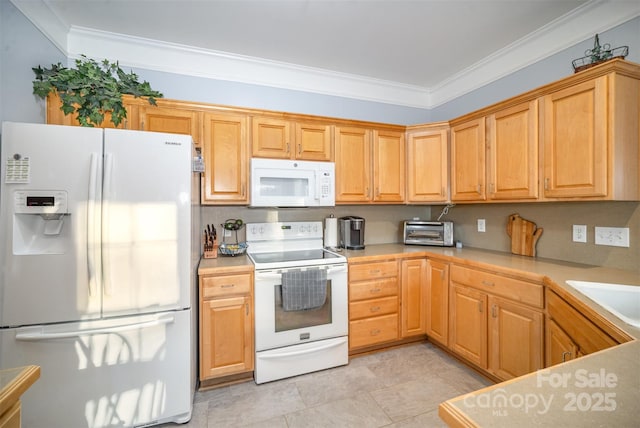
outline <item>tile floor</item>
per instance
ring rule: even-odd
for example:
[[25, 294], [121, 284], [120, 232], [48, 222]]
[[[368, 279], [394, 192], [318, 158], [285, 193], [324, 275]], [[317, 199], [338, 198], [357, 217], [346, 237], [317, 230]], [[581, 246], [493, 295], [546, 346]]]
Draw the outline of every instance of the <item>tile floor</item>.
[[[192, 420], [181, 427], [190, 428], [245, 427], [291, 428], [296, 427], [446, 427], [437, 414], [438, 403], [448, 399], [493, 383], [429, 343], [422, 342], [360, 357], [352, 358], [349, 365], [259, 385], [249, 382], [196, 393]], [[177, 427], [174, 423], [162, 427]]]

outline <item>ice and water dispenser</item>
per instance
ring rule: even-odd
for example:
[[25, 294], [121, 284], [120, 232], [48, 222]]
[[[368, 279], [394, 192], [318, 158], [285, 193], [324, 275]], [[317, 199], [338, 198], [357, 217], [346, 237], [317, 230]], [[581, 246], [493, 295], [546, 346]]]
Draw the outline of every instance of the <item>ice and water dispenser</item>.
[[59, 191], [15, 190], [14, 194], [13, 231], [13, 254], [18, 255], [64, 254], [70, 243], [71, 236], [69, 224], [65, 229], [65, 218], [69, 217], [67, 191]]

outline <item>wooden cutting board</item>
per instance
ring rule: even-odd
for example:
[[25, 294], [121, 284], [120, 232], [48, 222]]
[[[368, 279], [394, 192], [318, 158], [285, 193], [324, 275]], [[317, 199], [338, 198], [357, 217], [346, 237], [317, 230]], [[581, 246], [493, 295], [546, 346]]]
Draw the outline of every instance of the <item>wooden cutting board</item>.
[[536, 244], [543, 231], [543, 228], [537, 228], [536, 223], [522, 218], [516, 213], [508, 216], [507, 229], [507, 233], [511, 238], [511, 252], [515, 254], [535, 257], [536, 253]]

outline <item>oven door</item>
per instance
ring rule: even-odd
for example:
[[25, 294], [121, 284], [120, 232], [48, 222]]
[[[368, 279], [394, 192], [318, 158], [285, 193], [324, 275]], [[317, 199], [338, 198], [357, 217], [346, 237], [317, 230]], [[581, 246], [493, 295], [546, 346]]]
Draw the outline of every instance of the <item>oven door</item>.
[[[347, 265], [342, 263], [337, 265], [310, 266], [305, 268], [262, 270], [255, 271], [255, 337], [256, 351], [260, 351], [347, 335], [348, 329]], [[323, 305], [315, 309], [285, 310], [282, 295], [282, 273], [293, 269], [301, 270], [312, 269], [326, 269], [326, 298]]]

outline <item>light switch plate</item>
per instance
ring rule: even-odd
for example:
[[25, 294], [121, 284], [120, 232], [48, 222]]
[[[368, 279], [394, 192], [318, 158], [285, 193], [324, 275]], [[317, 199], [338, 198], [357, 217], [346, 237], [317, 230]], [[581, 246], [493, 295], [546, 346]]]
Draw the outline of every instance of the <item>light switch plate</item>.
[[573, 225], [573, 242], [577, 242], [586, 243], [587, 241], [587, 226], [585, 225]]
[[629, 228], [607, 227], [595, 227], [595, 245], [602, 245], [622, 247], [629, 247]]
[[486, 224], [485, 219], [478, 219], [477, 222], [477, 228], [478, 232], [485, 232], [486, 230]]

